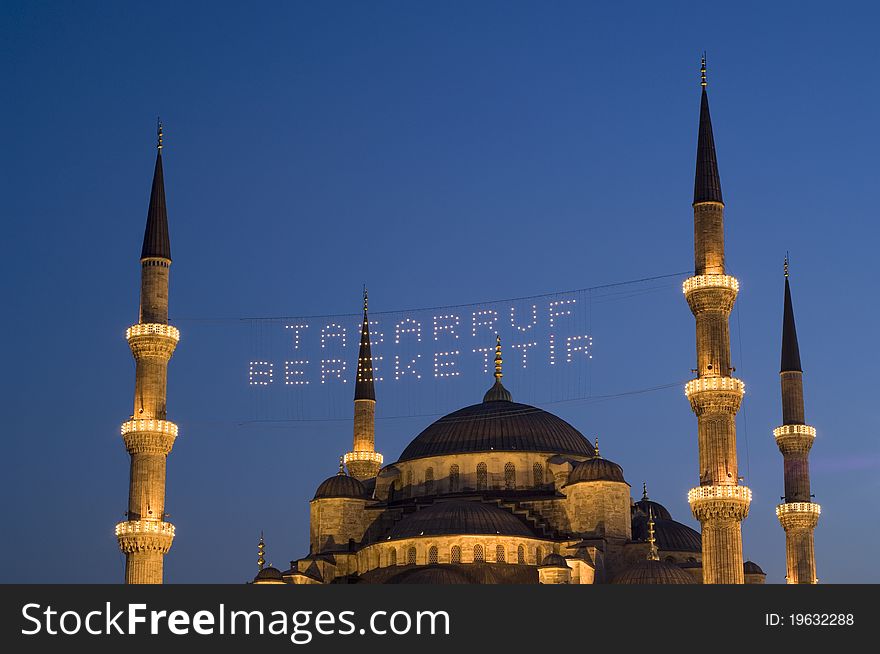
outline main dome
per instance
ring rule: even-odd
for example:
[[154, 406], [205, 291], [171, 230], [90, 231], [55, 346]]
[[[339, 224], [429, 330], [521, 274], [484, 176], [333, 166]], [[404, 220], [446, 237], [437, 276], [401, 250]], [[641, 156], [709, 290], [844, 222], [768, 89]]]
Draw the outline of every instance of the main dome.
[[584, 456], [594, 456], [594, 448], [580, 432], [564, 420], [539, 408], [506, 400], [491, 399], [482, 403], [466, 407], [441, 418], [422, 431], [402, 452], [399, 461], [458, 453], [498, 451], [527, 451]]

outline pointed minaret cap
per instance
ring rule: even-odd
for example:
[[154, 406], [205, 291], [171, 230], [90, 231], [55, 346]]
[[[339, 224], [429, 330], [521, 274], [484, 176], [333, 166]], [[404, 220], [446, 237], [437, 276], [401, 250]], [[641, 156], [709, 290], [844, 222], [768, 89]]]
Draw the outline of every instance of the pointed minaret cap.
[[162, 160], [163, 138], [163, 130], [161, 120], [157, 124], [157, 154], [152, 185], [142, 251], [141, 259], [160, 258], [171, 260], [171, 254], [167, 212], [166, 206]]
[[501, 342], [500, 335], [496, 335], [495, 372], [494, 371], [495, 383], [484, 395], [483, 402], [500, 401], [511, 401], [512, 397], [509, 391], [503, 385], [501, 381], [503, 376], [502, 369], [502, 365], [503, 361], [501, 351]]
[[368, 296], [366, 286], [364, 286], [363, 295], [363, 318], [357, 368], [354, 400], [375, 400], [374, 374], [372, 361], [368, 314]]
[[702, 88], [697, 150], [694, 192], [694, 204], [705, 202], [723, 202], [713, 133], [706, 87], [706, 60], [704, 52], [701, 62], [701, 84]]
[[784, 306], [781, 361], [781, 372], [802, 371], [791, 295], [789, 279], [789, 261], [786, 255], [784, 266], [785, 281], [784, 286]]

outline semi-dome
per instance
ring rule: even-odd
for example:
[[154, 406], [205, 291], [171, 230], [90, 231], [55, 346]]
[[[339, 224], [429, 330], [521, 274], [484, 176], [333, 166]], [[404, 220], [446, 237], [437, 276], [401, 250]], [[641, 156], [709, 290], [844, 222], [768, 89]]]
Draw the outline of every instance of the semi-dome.
[[413, 569], [400, 573], [389, 579], [386, 583], [393, 584], [414, 584], [447, 585], [470, 584], [474, 583], [460, 571], [452, 569], [449, 565], [424, 567]]
[[672, 520], [672, 517], [669, 511], [661, 504], [644, 497], [642, 499], [634, 503], [634, 510], [639, 511], [647, 516], [651, 513], [655, 519], [668, 520]]
[[507, 400], [490, 398], [482, 403], [463, 408], [439, 419], [424, 430], [405, 448], [398, 460], [403, 461], [426, 457], [461, 453], [497, 451], [526, 451], [585, 456], [594, 456], [594, 448], [581, 433], [563, 419], [536, 407]]
[[565, 558], [559, 554], [553, 553], [546, 555], [540, 564], [541, 567], [569, 567], [567, 562]]
[[361, 499], [366, 497], [366, 490], [363, 484], [358, 480], [342, 473], [340, 473], [323, 481], [318, 487], [313, 499], [342, 498], [357, 498]]
[[438, 535], [498, 534], [510, 536], [535, 537], [534, 533], [521, 521], [511, 513], [495, 506], [474, 501], [452, 501], [435, 503], [405, 517], [393, 526], [389, 534], [389, 539], [401, 539], [421, 536]]
[[606, 459], [600, 457], [596, 457], [577, 463], [573, 468], [569, 474], [568, 481], [569, 485], [581, 482], [604, 481], [625, 482], [622, 467], [618, 464]]
[[611, 583], [616, 584], [695, 584], [694, 578], [675, 564], [657, 560], [641, 560], [617, 575]]
[[[669, 519], [657, 519], [655, 513], [654, 526], [655, 536], [658, 548], [663, 551], [673, 551], [702, 552], [701, 536], [699, 532], [679, 522]], [[632, 521], [632, 540], [637, 541], [644, 541], [648, 539], [648, 516], [637, 514]]]

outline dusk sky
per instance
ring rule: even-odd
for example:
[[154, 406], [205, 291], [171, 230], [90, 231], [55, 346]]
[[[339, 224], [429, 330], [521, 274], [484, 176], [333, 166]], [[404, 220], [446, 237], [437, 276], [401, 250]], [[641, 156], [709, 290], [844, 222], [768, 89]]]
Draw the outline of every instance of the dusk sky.
[[[680, 384], [695, 365], [693, 320], [675, 274], [693, 269], [692, 194], [700, 92], [699, 55], [707, 50], [710, 101], [724, 198], [727, 268], [742, 286], [731, 321], [733, 362], [747, 392], [738, 420], [739, 471], [755, 495], [743, 528], [744, 554], [765, 569], [768, 584], [785, 581], [785, 537], [773, 511], [783, 490], [782, 459], [771, 432], [781, 421], [779, 369], [783, 290], [782, 260], [790, 251], [792, 292], [804, 372], [807, 422], [819, 430], [811, 456], [812, 490], [823, 511], [815, 536], [819, 582], [880, 582], [875, 556], [880, 536], [880, 421], [876, 407], [878, 296], [874, 278], [878, 223], [878, 9], [871, 3], [662, 3], [512, 2], [48, 3], [4, 1], [2, 8], [3, 226], [3, 447], [0, 481], [6, 503], [0, 582], [123, 582], [125, 565], [112, 530], [127, 507], [129, 463], [118, 426], [131, 415], [135, 368], [123, 333], [138, 317], [139, 258], [155, 156], [155, 117], [165, 122], [164, 170], [172, 246], [170, 318], [183, 335], [169, 367], [168, 416], [182, 431], [168, 459], [167, 509], [178, 533], [165, 563], [165, 582], [248, 582], [256, 572], [256, 540], [265, 531], [269, 561], [281, 568], [308, 552], [308, 501], [352, 443], [347, 407], [322, 420], [256, 423], [244, 376], [250, 332], [242, 317], [355, 314], [366, 282], [375, 312], [476, 303], [669, 275], [647, 292], [597, 310], [590, 376], [595, 397], [541, 405], [602, 442], [602, 454], [621, 464], [636, 499], [646, 479], [652, 497], [694, 528], [685, 493], [698, 484], [696, 423]], [[426, 405], [452, 412], [464, 403], [427, 385], [401, 418], [387, 415], [377, 422], [377, 447], [390, 463], [432, 419]], [[528, 383], [512, 369], [504, 378], [516, 397], [528, 399]], [[387, 382], [378, 388], [378, 402], [396, 391]], [[475, 390], [489, 387], [488, 377], [468, 379]]]

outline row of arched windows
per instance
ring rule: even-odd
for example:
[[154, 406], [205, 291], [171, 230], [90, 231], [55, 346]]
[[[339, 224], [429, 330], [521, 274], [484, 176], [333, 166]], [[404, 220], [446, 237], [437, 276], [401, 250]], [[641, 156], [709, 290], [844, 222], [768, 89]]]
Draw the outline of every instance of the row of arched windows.
[[[486, 553], [483, 544], [474, 544], [473, 549], [473, 562], [481, 563], [486, 561]], [[450, 549], [450, 563], [457, 564], [462, 563], [462, 550], [460, 545], [453, 545]], [[405, 550], [404, 565], [415, 565], [417, 561], [417, 549], [412, 546]], [[498, 544], [495, 548], [495, 563], [507, 563], [507, 553], [504, 545]], [[427, 556], [427, 564], [437, 564], [439, 560], [439, 551], [437, 546], [429, 546]], [[516, 564], [526, 564], [525, 546], [519, 545], [516, 551]], [[398, 556], [396, 548], [389, 551], [389, 566], [398, 566]], [[535, 550], [535, 564], [540, 564], [543, 559], [543, 550], [538, 546]]]
[[[476, 467], [476, 490], [481, 491], [488, 490], [489, 486], [488, 468], [486, 462], [479, 462]], [[453, 464], [449, 466], [448, 477], [448, 492], [453, 493], [461, 490], [461, 481], [460, 468], [458, 464]], [[517, 486], [516, 467], [513, 462], [506, 462], [504, 466], [504, 489], [513, 491]], [[544, 485], [546, 476], [543, 464], [535, 462], [532, 467], [532, 487], [540, 487]], [[436, 488], [434, 468], [429, 466], [424, 472], [424, 494], [429, 495], [434, 494]], [[407, 470], [404, 487], [409, 494], [413, 494], [414, 478], [413, 469]]]

